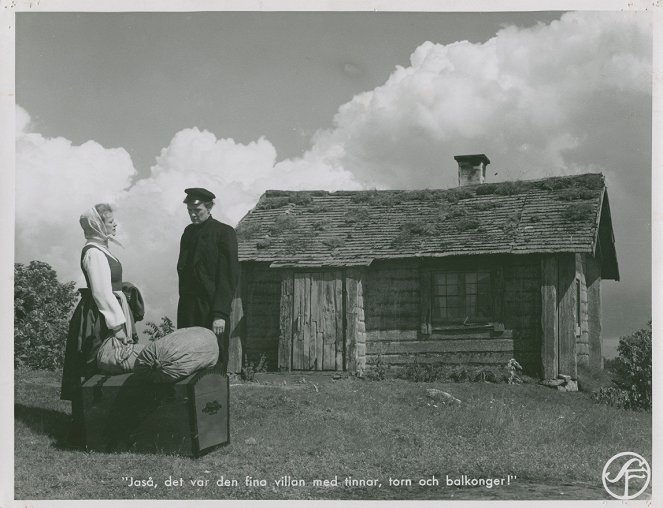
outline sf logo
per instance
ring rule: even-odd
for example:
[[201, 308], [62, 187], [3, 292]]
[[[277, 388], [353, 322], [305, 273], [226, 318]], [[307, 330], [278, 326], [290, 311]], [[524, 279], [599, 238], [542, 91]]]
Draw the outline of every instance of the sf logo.
[[651, 476], [651, 471], [648, 462], [641, 456], [632, 452], [622, 452], [614, 456], [605, 464], [602, 474], [602, 480], [604, 487], [609, 494], [616, 499], [625, 500], [635, 499], [646, 490], [649, 484]]

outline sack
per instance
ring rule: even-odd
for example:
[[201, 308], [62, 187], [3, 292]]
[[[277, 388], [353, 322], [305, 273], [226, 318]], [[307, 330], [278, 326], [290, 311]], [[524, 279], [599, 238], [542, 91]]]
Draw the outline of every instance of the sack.
[[133, 370], [137, 357], [144, 346], [140, 344], [129, 343], [125, 344], [114, 336], [109, 336], [102, 344], [97, 353], [96, 360], [98, 369], [103, 373], [108, 374], [120, 374], [130, 372]]
[[137, 374], [149, 377], [149, 382], [164, 383], [175, 382], [191, 374], [196, 371], [216, 365], [219, 355], [219, 350], [216, 336], [211, 330], [201, 327], [190, 327], [180, 329], [146, 345], [136, 359], [134, 369]]

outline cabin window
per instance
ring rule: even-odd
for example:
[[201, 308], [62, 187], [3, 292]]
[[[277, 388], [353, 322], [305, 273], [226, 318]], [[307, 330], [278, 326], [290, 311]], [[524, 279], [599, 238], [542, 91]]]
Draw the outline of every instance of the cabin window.
[[491, 277], [489, 271], [479, 270], [481, 271], [441, 271], [432, 273], [431, 288], [431, 323], [433, 327], [459, 323], [484, 323], [492, 321], [493, 308], [491, 288]]

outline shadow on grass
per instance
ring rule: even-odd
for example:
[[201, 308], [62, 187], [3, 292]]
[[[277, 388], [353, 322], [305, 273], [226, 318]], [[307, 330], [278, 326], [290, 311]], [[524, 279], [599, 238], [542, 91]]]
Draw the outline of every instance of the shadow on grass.
[[71, 419], [70, 415], [61, 411], [28, 406], [18, 403], [14, 407], [15, 419], [23, 423], [33, 431], [39, 434], [43, 434], [48, 436], [54, 440], [53, 446], [58, 449], [67, 450], [80, 448], [73, 443], [70, 438], [71, 424]]

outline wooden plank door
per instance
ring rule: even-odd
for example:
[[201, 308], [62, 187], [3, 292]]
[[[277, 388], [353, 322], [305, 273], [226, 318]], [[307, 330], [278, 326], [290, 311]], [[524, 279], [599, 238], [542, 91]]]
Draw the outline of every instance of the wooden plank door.
[[292, 370], [343, 370], [344, 360], [344, 328], [343, 323], [344, 301], [342, 271], [320, 272], [295, 273], [293, 283], [292, 344]]

